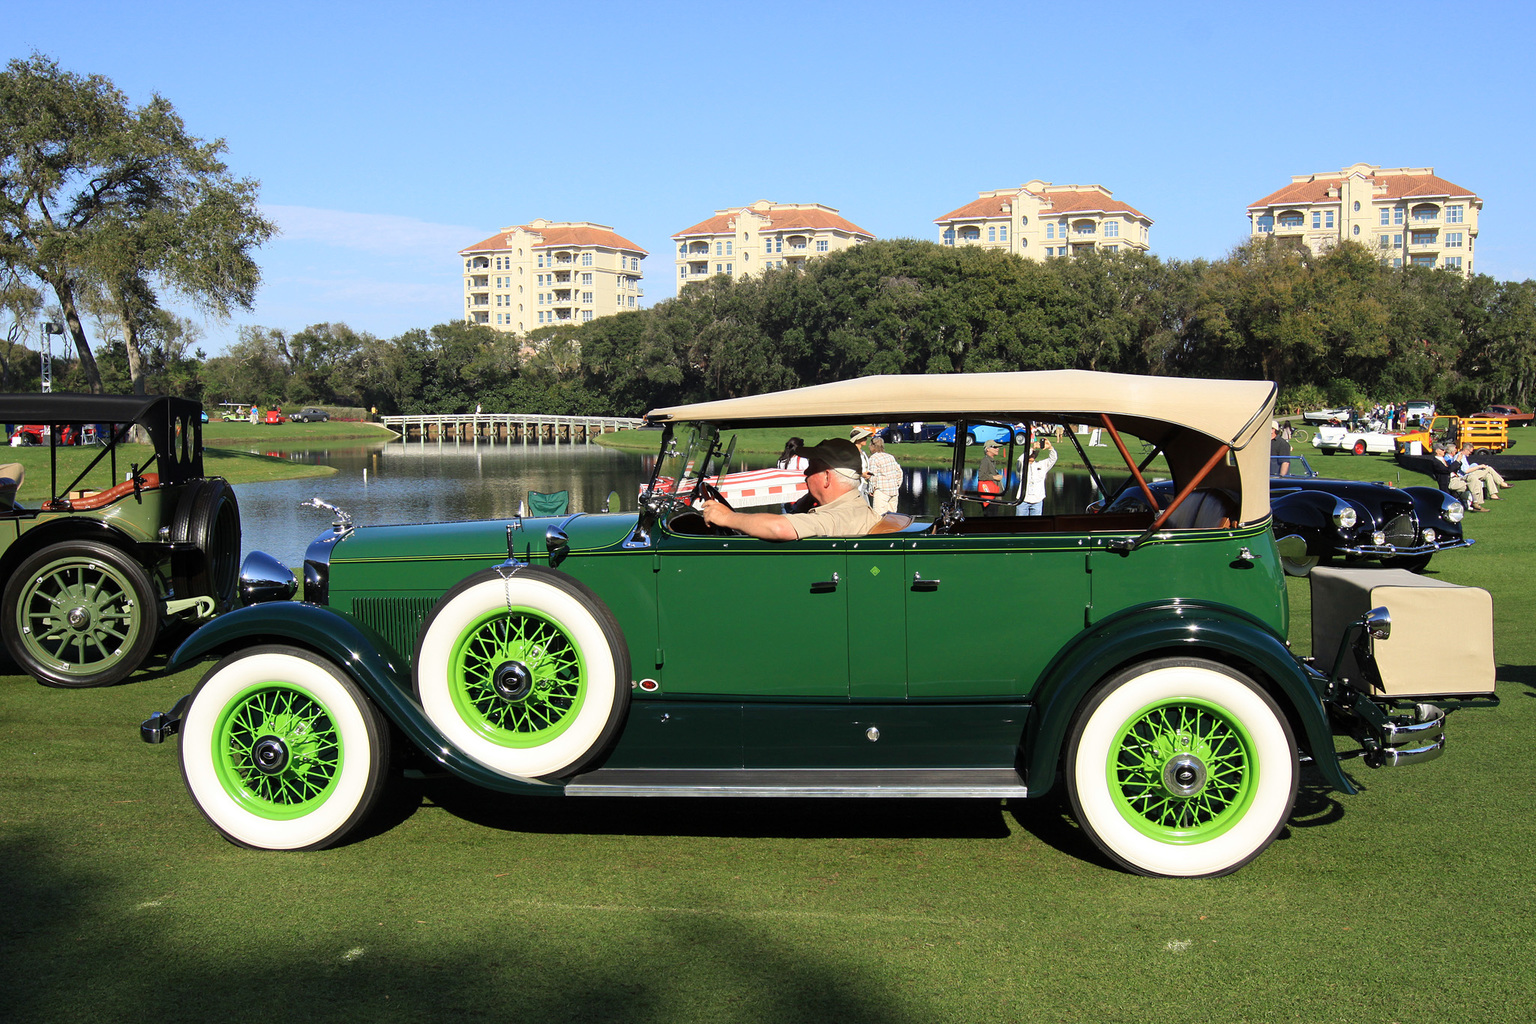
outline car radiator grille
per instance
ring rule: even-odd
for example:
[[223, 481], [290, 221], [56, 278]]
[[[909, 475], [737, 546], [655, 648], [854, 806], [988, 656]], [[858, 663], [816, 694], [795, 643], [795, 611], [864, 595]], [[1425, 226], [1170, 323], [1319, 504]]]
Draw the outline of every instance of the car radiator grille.
[[1384, 528], [1387, 543], [1396, 546], [1411, 546], [1417, 544], [1419, 535], [1416, 523], [1411, 513], [1397, 515], [1388, 520]]
[[391, 597], [387, 598], [355, 598], [351, 607], [354, 617], [383, 636], [396, 651], [408, 660], [412, 657], [421, 626], [436, 601], [428, 597]]

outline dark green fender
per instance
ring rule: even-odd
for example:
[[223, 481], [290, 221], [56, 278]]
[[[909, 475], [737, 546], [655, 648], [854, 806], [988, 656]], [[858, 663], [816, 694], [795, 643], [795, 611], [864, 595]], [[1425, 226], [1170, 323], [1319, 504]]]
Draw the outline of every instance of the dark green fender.
[[1035, 695], [1037, 713], [1028, 718], [1021, 750], [1027, 762], [1027, 783], [1032, 795], [1043, 795], [1054, 783], [1074, 711], [1096, 684], [1123, 665], [1157, 656], [1205, 657], [1261, 678], [1282, 708], [1292, 711], [1292, 724], [1300, 726], [1299, 743], [1312, 754], [1316, 765], [1331, 786], [1349, 795], [1358, 792], [1339, 765], [1326, 712], [1308, 673], [1277, 636], [1257, 620], [1229, 607], [1174, 600], [1130, 608], [1103, 620], [1077, 637], [1049, 666]]
[[291, 644], [325, 657], [350, 676], [420, 751], [457, 776], [475, 784], [498, 791], [523, 794], [558, 795], [564, 789], [562, 784], [505, 775], [488, 769], [450, 745], [413, 699], [409, 661], [395, 653], [382, 636], [343, 613], [313, 604], [278, 601], [249, 606], [224, 614], [196, 631], [174, 652], [168, 668], [175, 672], [210, 656], [222, 656], [242, 647], [271, 643]]

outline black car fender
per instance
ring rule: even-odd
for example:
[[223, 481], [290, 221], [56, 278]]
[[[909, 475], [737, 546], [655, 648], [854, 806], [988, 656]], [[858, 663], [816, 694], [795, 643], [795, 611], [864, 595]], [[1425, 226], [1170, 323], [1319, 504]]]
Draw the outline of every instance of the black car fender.
[[1310, 753], [1327, 783], [1349, 795], [1358, 791], [1343, 772], [1333, 749], [1332, 728], [1316, 687], [1323, 678], [1307, 671], [1279, 638], [1261, 623], [1230, 607], [1175, 600], [1125, 610], [1106, 618], [1081, 633], [1051, 662], [1033, 696], [1036, 711], [1028, 719], [1021, 748], [1025, 762], [1026, 781], [1032, 795], [1042, 795], [1053, 786], [1077, 708], [1098, 683], [1125, 666], [1162, 656], [1205, 657], [1245, 672], [1266, 688], [1290, 716], [1302, 749]]
[[562, 784], [507, 775], [488, 768], [454, 748], [435, 727], [412, 697], [410, 664], [370, 627], [339, 611], [308, 603], [275, 601], [250, 606], [227, 613], [198, 629], [173, 653], [167, 669], [176, 672], [206, 658], [227, 655], [245, 647], [267, 644], [290, 644], [325, 658], [356, 682], [409, 741], [439, 766], [474, 784], [502, 792], [530, 794], [559, 794]]

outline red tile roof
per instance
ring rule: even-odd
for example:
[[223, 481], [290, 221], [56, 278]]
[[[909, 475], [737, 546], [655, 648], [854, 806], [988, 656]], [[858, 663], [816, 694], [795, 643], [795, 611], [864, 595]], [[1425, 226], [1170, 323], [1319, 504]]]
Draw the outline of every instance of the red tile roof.
[[841, 231], [868, 239], [875, 237], [872, 233], [852, 223], [830, 208], [818, 206], [772, 206], [766, 209], [744, 207], [718, 212], [715, 216], [672, 235], [675, 240], [696, 236], [708, 236], [733, 233], [739, 218], [749, 212], [769, 219], [769, 226], [758, 230], [786, 231], [791, 230], [828, 230]]
[[[1477, 199], [1475, 193], [1433, 174], [1431, 168], [1422, 174], [1382, 172], [1378, 167], [1376, 174], [1364, 175], [1376, 185], [1386, 187], [1383, 192], [1374, 192], [1373, 199], [1388, 200], [1422, 197], [1451, 197]], [[1339, 173], [1328, 175], [1314, 175], [1305, 180], [1295, 181], [1250, 205], [1250, 209], [1287, 205], [1325, 205], [1339, 203], [1340, 195], [1328, 196], [1328, 190], [1341, 190], [1346, 175]]]
[[992, 218], [1007, 216], [1002, 207], [1012, 204], [1018, 196], [1029, 194], [1041, 201], [1040, 215], [1099, 212], [1106, 213], [1126, 213], [1136, 218], [1151, 221], [1143, 213], [1128, 204], [1115, 199], [1099, 188], [1050, 187], [1035, 193], [1025, 188], [994, 195], [988, 195], [935, 219], [935, 223]]
[[[558, 247], [593, 247], [617, 249], [648, 256], [648, 251], [610, 230], [589, 225], [551, 225], [541, 228], [521, 226], [523, 230], [540, 237], [540, 241], [531, 244], [530, 248], [540, 249]], [[510, 247], [509, 235], [504, 231], [460, 251], [461, 255], [489, 251], [503, 251]]]

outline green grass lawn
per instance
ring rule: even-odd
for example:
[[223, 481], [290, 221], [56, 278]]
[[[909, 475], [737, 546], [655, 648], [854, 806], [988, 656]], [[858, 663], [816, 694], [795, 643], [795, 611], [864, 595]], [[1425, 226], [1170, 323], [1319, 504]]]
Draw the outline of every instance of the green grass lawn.
[[[184, 1021], [676, 1021], [853, 1022], [1418, 1022], [1527, 1021], [1536, 998], [1536, 787], [1526, 753], [1536, 722], [1536, 648], [1530, 580], [1536, 567], [1536, 482], [1522, 483], [1468, 526], [1478, 545], [1436, 558], [1430, 574], [1493, 591], [1502, 707], [1454, 713], [1446, 756], [1431, 764], [1373, 772], [1349, 763], [1364, 792], [1351, 798], [1323, 790], [1310, 770], [1291, 824], [1260, 858], [1230, 878], [1180, 881], [1137, 878], [1107, 866], [1049, 802], [548, 800], [497, 796], [445, 779], [403, 783], [363, 837], [337, 850], [293, 855], [243, 851], [220, 839], [192, 806], [178, 774], [176, 740], [156, 748], [138, 742], [137, 723], [191, 688], [202, 670], [168, 677], [150, 671], [108, 690], [58, 691], [14, 675], [0, 676], [0, 953], [8, 981], [1, 1016], [12, 1022]], [[1391, 476], [1386, 459], [1314, 459], [1324, 474]], [[1305, 609], [1305, 581], [1291, 581], [1297, 609]]]

